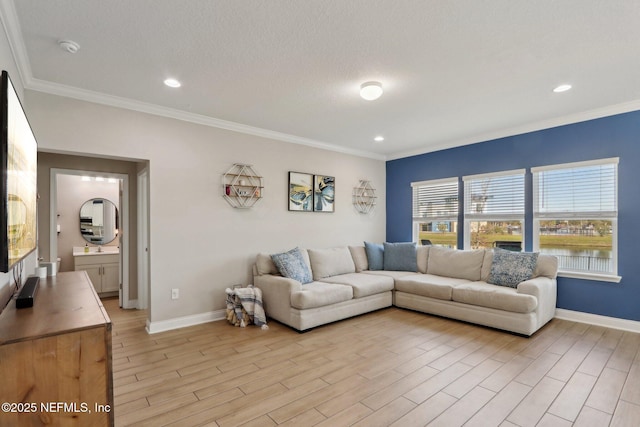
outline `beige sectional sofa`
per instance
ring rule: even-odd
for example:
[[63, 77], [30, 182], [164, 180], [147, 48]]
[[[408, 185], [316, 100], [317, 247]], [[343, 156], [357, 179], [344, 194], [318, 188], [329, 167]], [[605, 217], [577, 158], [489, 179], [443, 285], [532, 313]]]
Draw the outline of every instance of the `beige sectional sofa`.
[[539, 254], [530, 278], [510, 287], [487, 283], [494, 271], [493, 250], [459, 250], [430, 246], [421, 246], [416, 248], [416, 271], [378, 270], [370, 269], [365, 246], [349, 246], [336, 248], [299, 250], [299, 254], [312, 276], [306, 283], [281, 275], [270, 254], [258, 254], [254, 268], [254, 285], [262, 289], [264, 308], [269, 317], [300, 331], [394, 305], [400, 307], [502, 329], [529, 336], [554, 317], [556, 303], [556, 289], [557, 261], [555, 257]]

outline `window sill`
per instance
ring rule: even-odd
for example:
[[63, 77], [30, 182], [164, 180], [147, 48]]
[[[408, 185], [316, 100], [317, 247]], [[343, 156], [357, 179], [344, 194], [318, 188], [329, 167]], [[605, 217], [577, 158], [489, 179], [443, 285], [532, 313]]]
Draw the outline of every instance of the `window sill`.
[[619, 283], [622, 278], [621, 276], [599, 273], [578, 272], [574, 271], [558, 271], [558, 277], [572, 278], [590, 280], [608, 282], [615, 283]]

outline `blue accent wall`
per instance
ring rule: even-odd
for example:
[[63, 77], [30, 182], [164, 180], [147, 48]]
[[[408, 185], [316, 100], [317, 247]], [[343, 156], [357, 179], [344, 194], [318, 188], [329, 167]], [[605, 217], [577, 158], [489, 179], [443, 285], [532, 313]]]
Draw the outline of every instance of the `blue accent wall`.
[[[386, 239], [391, 242], [412, 241], [412, 182], [524, 168], [529, 172], [531, 167], [615, 157], [619, 157], [618, 182], [618, 273], [622, 278], [621, 283], [615, 283], [558, 277], [558, 308], [632, 320], [640, 321], [640, 111], [632, 112], [459, 147], [390, 161], [386, 162], [386, 208], [387, 216]], [[531, 198], [528, 194], [525, 219], [527, 250], [531, 250], [532, 225]], [[531, 179], [527, 173], [527, 188], [531, 189]], [[458, 247], [462, 247], [462, 237], [459, 236]]]

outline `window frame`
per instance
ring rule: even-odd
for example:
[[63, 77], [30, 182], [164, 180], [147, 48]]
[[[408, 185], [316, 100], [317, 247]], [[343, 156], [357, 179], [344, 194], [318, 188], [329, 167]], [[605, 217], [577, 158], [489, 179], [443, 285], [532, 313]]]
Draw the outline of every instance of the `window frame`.
[[[419, 244], [419, 224], [422, 223], [438, 221], [451, 221], [459, 224], [460, 201], [459, 196], [460, 185], [458, 177], [450, 177], [446, 178], [414, 182], [411, 182], [412, 192], [412, 241]], [[423, 187], [446, 185], [453, 185], [454, 183], [456, 188], [455, 195], [457, 200], [457, 204], [455, 208], [455, 212], [447, 215], [437, 215], [430, 217], [419, 217], [415, 216], [415, 210], [416, 202], [415, 198], [416, 194], [416, 188]], [[455, 230], [456, 240], [456, 246], [459, 236], [459, 225]]]
[[[532, 211], [533, 218], [532, 223], [533, 231], [532, 235], [533, 251], [540, 252], [540, 222], [547, 220], [588, 219], [593, 220], [598, 219], [611, 221], [611, 235], [612, 239], [611, 246], [613, 271], [611, 273], [591, 272], [584, 270], [558, 270], [558, 276], [563, 277], [594, 280], [616, 283], [620, 282], [622, 277], [618, 275], [618, 211], [619, 157], [549, 165], [531, 168], [532, 178], [532, 198], [533, 202]], [[605, 165], [614, 165], [615, 190], [614, 199], [615, 207], [614, 211], [586, 211], [552, 212], [542, 213], [538, 212], [539, 200], [539, 183], [538, 174], [542, 172]]]
[[[464, 226], [463, 247], [466, 249], [471, 249], [471, 223], [485, 221], [519, 221], [522, 225], [521, 236], [522, 234], [522, 251], [525, 251], [525, 244], [526, 226], [525, 221], [526, 205], [526, 169], [519, 169], [463, 176], [464, 210]], [[521, 213], [498, 214], [492, 213], [485, 214], [483, 213], [473, 213], [468, 211], [471, 207], [468, 201], [469, 188], [472, 182], [482, 179], [490, 179], [505, 176], [522, 176], [522, 209]]]

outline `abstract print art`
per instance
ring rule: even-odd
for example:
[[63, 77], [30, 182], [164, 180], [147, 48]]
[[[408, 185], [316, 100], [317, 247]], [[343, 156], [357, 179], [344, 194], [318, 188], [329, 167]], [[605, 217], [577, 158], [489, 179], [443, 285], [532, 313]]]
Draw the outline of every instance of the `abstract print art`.
[[318, 175], [314, 175], [313, 198], [313, 210], [317, 212], [334, 212], [334, 204], [335, 188], [334, 184], [335, 178], [332, 176]]
[[288, 207], [289, 211], [302, 211], [313, 212], [313, 175], [304, 173], [294, 172], [289, 172], [289, 196]]

